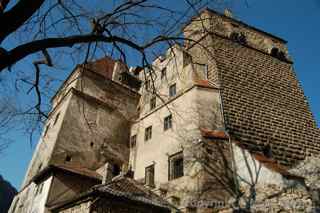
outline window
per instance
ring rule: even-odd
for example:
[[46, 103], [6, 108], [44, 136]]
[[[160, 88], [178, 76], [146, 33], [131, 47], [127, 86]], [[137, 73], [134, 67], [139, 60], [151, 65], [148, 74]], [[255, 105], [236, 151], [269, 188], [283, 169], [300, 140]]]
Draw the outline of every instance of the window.
[[172, 97], [176, 95], [176, 84], [174, 84], [170, 86], [169, 89], [169, 96]]
[[146, 128], [145, 131], [145, 141], [150, 140], [152, 137], [152, 126], [150, 126]]
[[156, 106], [156, 97], [152, 97], [150, 100], [150, 110], [154, 109]]
[[145, 83], [145, 89], [148, 90], [150, 89], [150, 80], [146, 80]]
[[155, 186], [154, 179], [154, 165], [152, 165], [145, 168], [145, 184], [148, 186], [154, 187]]
[[271, 49], [270, 55], [277, 58], [281, 60], [286, 60], [286, 55], [282, 50], [281, 52], [278, 48], [274, 47]]
[[183, 176], [184, 175], [184, 171], [183, 166], [184, 168], [183, 157], [183, 152], [179, 152], [169, 157], [169, 180], [177, 179], [178, 178]]
[[166, 77], [166, 68], [163, 68], [161, 71], [161, 80], [165, 79]]
[[37, 186], [36, 192], [35, 195], [38, 195], [42, 193], [44, 183], [41, 183], [41, 184]]
[[164, 130], [166, 130], [172, 128], [172, 115], [170, 115], [164, 118]]
[[246, 44], [247, 42], [246, 37], [244, 33], [232, 32], [230, 36], [230, 39], [241, 44]]
[[131, 147], [135, 147], [136, 145], [136, 140], [137, 136], [136, 135], [132, 135], [134, 136], [131, 136], [130, 141]]
[[115, 164], [114, 164], [112, 168], [112, 174], [114, 177], [120, 174], [121, 170], [119, 165]]
[[69, 155], [67, 155], [65, 159], [66, 162], [70, 162], [72, 159], [73, 158]]
[[53, 125], [55, 125], [59, 118], [60, 114], [61, 113], [57, 113], [57, 114], [54, 121]]

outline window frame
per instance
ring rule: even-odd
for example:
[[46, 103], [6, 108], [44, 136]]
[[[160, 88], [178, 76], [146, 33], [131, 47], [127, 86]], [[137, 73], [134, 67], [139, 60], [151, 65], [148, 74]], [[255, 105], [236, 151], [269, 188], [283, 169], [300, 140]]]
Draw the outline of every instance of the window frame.
[[[169, 88], [169, 97], [175, 97], [177, 93], [176, 83], [174, 83], [170, 85]], [[174, 92], [174, 94], [172, 94], [172, 92], [173, 90]], [[174, 90], [173, 89], [174, 87]]]
[[144, 137], [145, 141], [147, 141], [151, 140], [152, 136], [152, 125], [145, 128], [145, 136]]
[[149, 106], [151, 111], [152, 110], [156, 108], [156, 96], [152, 96], [150, 99]]
[[172, 114], [169, 115], [164, 118], [164, 127], [163, 125], [164, 131], [171, 129], [172, 129]]
[[[145, 168], [145, 185], [150, 186], [148, 187], [153, 187], [154, 189], [155, 185], [155, 167], [153, 163], [152, 165], [150, 165], [146, 167]], [[150, 175], [151, 173], [152, 175], [152, 179], [148, 179], [151, 177], [149, 175], [148, 177], [149, 172], [151, 172]]]
[[161, 69], [161, 80], [168, 78], [167, 77], [167, 68], [165, 67]]
[[[168, 167], [168, 179], [169, 181], [174, 180], [180, 178], [184, 176], [184, 160], [183, 151], [181, 151], [169, 156], [168, 161], [169, 166]], [[175, 168], [175, 162], [179, 161], [182, 160], [182, 166], [181, 171], [177, 171], [177, 168]]]

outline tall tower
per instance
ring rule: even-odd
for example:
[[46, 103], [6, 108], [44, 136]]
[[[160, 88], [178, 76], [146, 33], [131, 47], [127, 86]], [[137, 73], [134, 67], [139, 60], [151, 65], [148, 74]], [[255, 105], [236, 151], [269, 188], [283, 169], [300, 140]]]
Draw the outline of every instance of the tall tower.
[[[59, 196], [70, 196], [89, 188], [93, 185], [98, 183], [96, 179], [99, 175], [93, 172], [108, 162], [119, 172], [121, 167], [127, 164], [129, 157], [129, 135], [130, 125], [137, 115], [136, 108], [140, 96], [137, 92], [140, 82], [131, 75], [127, 67], [120, 61], [115, 61], [107, 57], [82, 65], [78, 65], [62, 85], [52, 100], [52, 109], [39, 142], [34, 153], [24, 180], [20, 193], [16, 196], [15, 201], [20, 200], [15, 212], [44, 212], [46, 203], [48, 199], [54, 203], [59, 201]], [[80, 176], [76, 179], [80, 181], [82, 176], [86, 177], [85, 183], [74, 180], [73, 185], [67, 177], [60, 176], [62, 170], [67, 174], [74, 173]], [[59, 183], [52, 178], [45, 178], [56, 172], [60, 175]], [[60, 194], [53, 191], [60, 189]], [[69, 186], [63, 190], [63, 186]], [[40, 197], [38, 191], [42, 192]], [[55, 190], [51, 189], [55, 185]], [[52, 197], [57, 197], [53, 201]]]
[[186, 38], [198, 41], [201, 45], [189, 43], [186, 46], [194, 61], [198, 63], [208, 64], [209, 76], [209, 81], [216, 85], [220, 88], [226, 128], [233, 140], [238, 141], [250, 149], [267, 153], [281, 164], [290, 167], [311, 154], [320, 154], [320, 135], [305, 96], [294, 71], [293, 62], [288, 53], [285, 40], [227, 16], [219, 14], [207, 8], [198, 16], [193, 18], [189, 24], [184, 27], [184, 34]]

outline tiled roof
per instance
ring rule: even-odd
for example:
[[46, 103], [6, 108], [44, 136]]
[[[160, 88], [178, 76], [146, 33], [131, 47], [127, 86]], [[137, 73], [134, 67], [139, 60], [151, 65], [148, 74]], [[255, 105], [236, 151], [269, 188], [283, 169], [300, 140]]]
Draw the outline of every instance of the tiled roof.
[[217, 87], [213, 85], [208, 80], [204, 80], [198, 79], [196, 80], [194, 80], [194, 85], [201, 87], [216, 89]]
[[72, 205], [80, 201], [86, 200], [90, 197], [99, 197], [103, 198], [105, 196], [109, 198], [114, 199], [118, 198], [143, 204], [163, 209], [169, 211], [175, 207], [159, 196], [136, 181], [130, 178], [124, 176], [120, 176], [108, 183], [94, 186], [88, 191], [62, 203], [56, 206], [50, 207], [51, 210], [55, 210], [63, 208], [67, 206]]
[[95, 61], [89, 62], [85, 65], [87, 69], [91, 69], [90, 70], [102, 75], [106, 78], [108, 79], [112, 79], [113, 72], [115, 63], [116, 61], [113, 59], [109, 57], [104, 57]]
[[126, 198], [130, 200], [140, 202], [151, 205], [169, 209], [173, 207], [165, 200], [153, 192], [142, 185], [138, 182], [130, 178], [122, 176], [120, 176], [120, 177], [106, 184], [97, 186], [93, 189], [103, 193], [107, 193], [112, 195], [118, 197]]

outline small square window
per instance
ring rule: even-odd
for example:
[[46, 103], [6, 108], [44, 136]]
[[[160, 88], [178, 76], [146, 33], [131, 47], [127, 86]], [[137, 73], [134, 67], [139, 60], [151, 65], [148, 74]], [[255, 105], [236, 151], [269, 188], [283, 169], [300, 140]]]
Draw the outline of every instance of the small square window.
[[164, 118], [164, 130], [166, 130], [172, 128], [172, 115], [170, 115]]
[[145, 141], [150, 140], [152, 137], [152, 126], [150, 126], [146, 128], [145, 131]]
[[169, 180], [177, 179], [178, 178], [184, 176], [184, 167], [183, 152], [179, 152], [169, 157]]
[[167, 74], [165, 73], [167, 72], [166, 67], [162, 69], [161, 72], [161, 80], [165, 79]]
[[131, 146], [133, 149], [136, 145], [136, 140], [137, 136], [136, 135], [132, 135], [134, 136], [131, 136], [130, 141]]
[[155, 186], [154, 177], [154, 165], [152, 165], [147, 167], [146, 166], [145, 173], [145, 184], [148, 186], [153, 187]]
[[150, 110], [154, 109], [156, 106], [156, 97], [152, 97], [150, 100]]
[[172, 97], [176, 95], [176, 84], [174, 84], [170, 86], [169, 89], [169, 96]]

